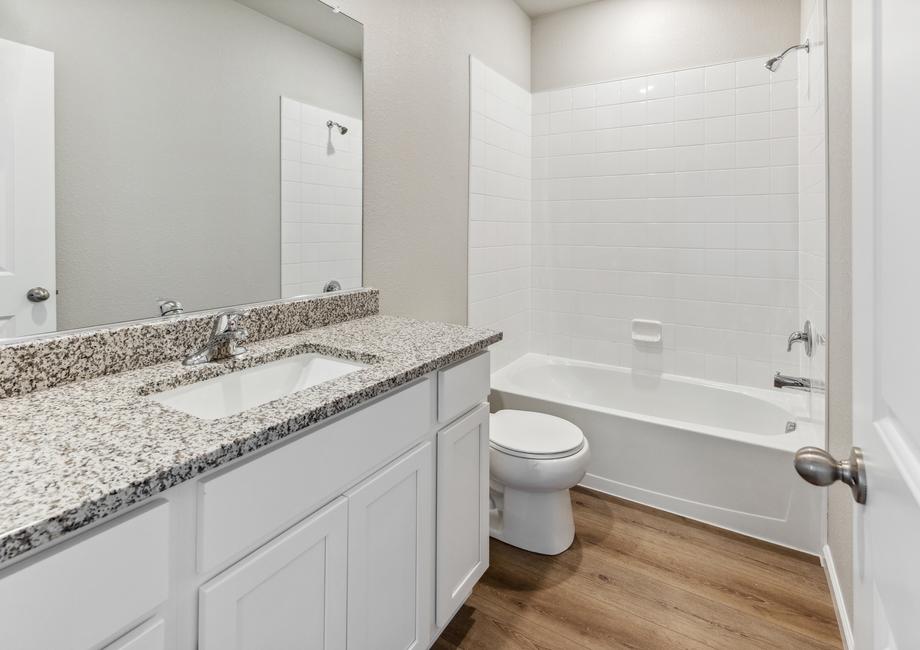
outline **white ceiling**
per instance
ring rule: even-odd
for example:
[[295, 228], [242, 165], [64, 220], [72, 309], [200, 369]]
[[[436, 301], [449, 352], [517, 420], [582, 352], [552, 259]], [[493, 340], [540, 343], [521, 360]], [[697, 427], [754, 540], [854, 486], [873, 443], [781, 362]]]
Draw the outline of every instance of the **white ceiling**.
[[595, 0], [516, 0], [517, 3], [529, 16], [534, 17], [589, 3]]
[[332, 7], [318, 0], [236, 0], [241, 4], [245, 5], [254, 10], [360, 59], [363, 59], [363, 28], [361, 24], [341, 13], [334, 12]]

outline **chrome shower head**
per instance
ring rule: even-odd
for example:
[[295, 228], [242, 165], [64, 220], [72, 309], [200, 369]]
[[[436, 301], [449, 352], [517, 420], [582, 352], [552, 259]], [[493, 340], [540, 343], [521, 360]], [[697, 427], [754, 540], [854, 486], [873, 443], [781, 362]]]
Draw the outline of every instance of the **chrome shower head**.
[[807, 52], [810, 52], [810, 43], [808, 39], [804, 43], [792, 46], [783, 51], [779, 56], [771, 58], [765, 63], [765, 67], [771, 72], [776, 72], [785, 56], [790, 52], [794, 50], [803, 49]]
[[348, 131], [348, 128], [336, 122], [329, 120], [326, 125], [330, 129], [334, 127], [338, 129], [341, 135], [345, 135]]

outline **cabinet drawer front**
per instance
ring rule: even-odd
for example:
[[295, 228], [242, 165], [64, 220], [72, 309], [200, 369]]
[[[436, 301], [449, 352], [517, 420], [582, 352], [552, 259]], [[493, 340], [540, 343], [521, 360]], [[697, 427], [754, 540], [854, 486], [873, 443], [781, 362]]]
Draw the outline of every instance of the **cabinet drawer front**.
[[438, 421], [443, 424], [462, 414], [487, 399], [490, 389], [490, 358], [488, 352], [484, 352], [468, 360], [464, 361], [438, 372]]
[[165, 623], [161, 616], [146, 622], [126, 635], [106, 647], [105, 650], [167, 650]]
[[203, 585], [199, 591], [199, 650], [259, 650], [275, 648], [314, 648], [318, 650], [342, 650], [345, 646], [346, 624], [347, 538], [347, 501], [343, 496]]
[[360, 478], [398, 456], [427, 433], [431, 420], [431, 382], [427, 379], [413, 385], [266, 453], [200, 482], [198, 488], [199, 507], [198, 570], [205, 572], [259, 545], [341, 493]]
[[96, 646], [149, 614], [168, 597], [169, 551], [169, 505], [163, 502], [136, 513], [129, 514], [97, 530], [86, 533], [0, 575], [0, 645], [19, 650], [57, 648], [87, 648]]

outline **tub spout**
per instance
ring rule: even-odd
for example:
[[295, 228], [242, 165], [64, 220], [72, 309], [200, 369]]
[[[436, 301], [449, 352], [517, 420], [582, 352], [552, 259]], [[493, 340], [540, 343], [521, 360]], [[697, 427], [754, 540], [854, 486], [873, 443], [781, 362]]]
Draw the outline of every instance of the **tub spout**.
[[780, 389], [787, 388], [804, 391], [821, 393], [825, 392], [826, 387], [824, 382], [820, 380], [803, 377], [796, 377], [784, 375], [778, 370], [774, 376], [773, 386]]

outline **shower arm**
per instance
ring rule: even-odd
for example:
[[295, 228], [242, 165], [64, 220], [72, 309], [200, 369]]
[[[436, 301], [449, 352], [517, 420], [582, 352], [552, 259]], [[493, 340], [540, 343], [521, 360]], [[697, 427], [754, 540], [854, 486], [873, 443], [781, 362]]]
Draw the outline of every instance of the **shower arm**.
[[810, 41], [806, 39], [804, 43], [791, 46], [782, 52], [777, 58], [780, 59], [784, 58], [788, 53], [794, 50], [803, 49], [808, 53], [810, 53]]

